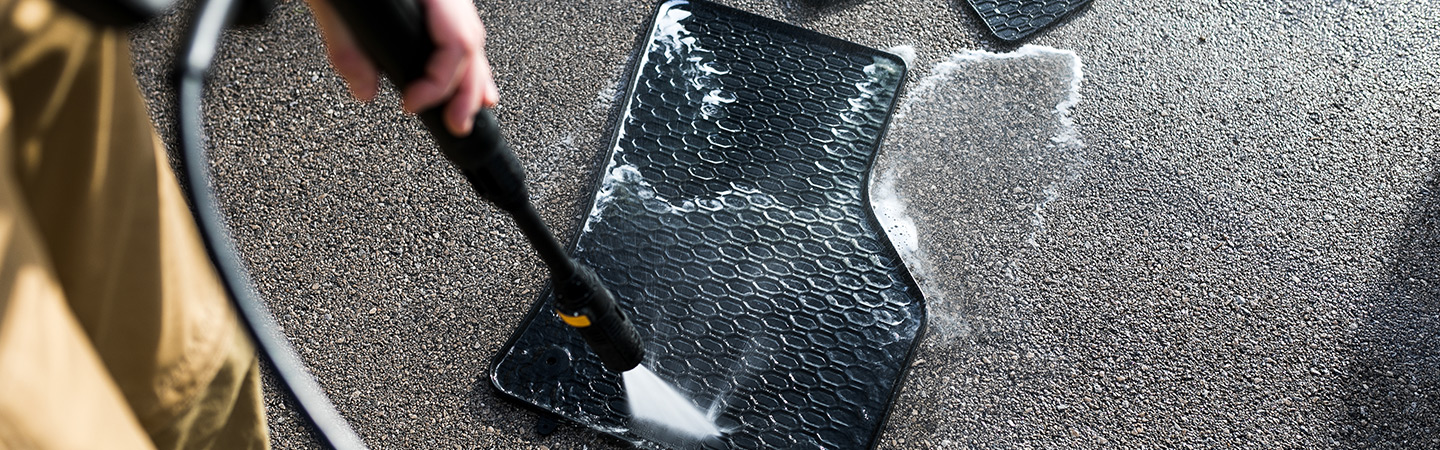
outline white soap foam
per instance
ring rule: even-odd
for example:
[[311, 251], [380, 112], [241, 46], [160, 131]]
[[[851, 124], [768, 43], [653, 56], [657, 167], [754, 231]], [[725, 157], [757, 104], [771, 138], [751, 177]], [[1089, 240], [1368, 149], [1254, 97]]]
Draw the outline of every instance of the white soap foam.
[[702, 113], [710, 117], [720, 112], [719, 105], [734, 101], [735, 96], [718, 88], [713, 76], [725, 74], [729, 71], [714, 64], [715, 57], [712, 51], [700, 45], [686, 25], [692, 14], [688, 11], [676, 7], [689, 3], [683, 0], [672, 0], [661, 6], [662, 13], [657, 17], [652, 34], [653, 41], [661, 43], [665, 46], [665, 64], [677, 66], [686, 77], [691, 89], [707, 92], [703, 102]]
[[888, 48], [887, 52], [894, 54], [902, 58], [904, 61], [907, 67], [913, 67], [917, 54], [916, 49], [910, 45], [899, 45]]
[[[863, 68], [863, 72], [867, 78], [855, 84], [858, 95], [846, 101], [851, 106], [849, 113], [860, 113], [871, 109], [876, 106], [875, 96], [888, 86], [892, 85], [902, 72], [900, 67], [896, 66], [892, 60], [875, 56], [873, 63]], [[846, 121], [860, 122], [864, 119], [854, 118]]]
[[592, 108], [599, 110], [609, 110], [618, 99], [623, 88], [622, 80], [625, 67], [621, 65], [612, 70], [611, 76], [607, 85], [597, 92], [595, 98], [592, 103]]
[[905, 202], [897, 191], [895, 175], [888, 172], [881, 175], [873, 184], [870, 200], [872, 208], [875, 213], [877, 220], [918, 284], [922, 287], [929, 301], [934, 302], [943, 301], [944, 291], [934, 286], [929, 259], [920, 244], [918, 228], [913, 218], [907, 214]]
[[905, 213], [906, 205], [896, 191], [894, 175], [887, 173], [875, 183], [871, 199], [872, 205], [878, 219], [891, 242], [902, 256], [908, 259], [913, 255], [917, 255], [920, 250], [918, 234], [914, 220]]
[[[1083, 63], [1073, 51], [1054, 49], [1049, 47], [1026, 45], [1019, 50], [1024, 51], [1028, 49], [1035, 54], [1058, 54], [1067, 58], [1071, 71], [1068, 95], [1066, 99], [1057, 104], [1054, 110], [1055, 117], [1060, 125], [1058, 133], [1050, 138], [1052, 145], [1064, 149], [1068, 155], [1076, 155], [1085, 145], [1070, 113], [1081, 99], [1080, 91], [1083, 78]], [[1045, 209], [1050, 203], [1059, 198], [1062, 187], [1076, 181], [1079, 176], [1079, 170], [1089, 164], [1082, 158], [1071, 158], [1071, 163], [1066, 165], [1065, 171], [1060, 179], [1047, 185], [1043, 190], [1044, 197], [1034, 206], [1032, 214], [1032, 230], [1027, 239], [1027, 243], [1033, 247], [1039, 247], [1037, 237], [1046, 231]]]

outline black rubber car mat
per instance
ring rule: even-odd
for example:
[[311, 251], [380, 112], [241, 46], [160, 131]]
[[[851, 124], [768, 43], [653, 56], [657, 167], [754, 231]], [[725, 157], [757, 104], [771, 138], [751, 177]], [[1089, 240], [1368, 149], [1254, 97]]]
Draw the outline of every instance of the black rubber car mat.
[[[668, 2], [659, 5], [628, 86], [612, 146], [589, 214], [573, 247], [576, 258], [594, 269], [621, 302], [646, 341], [646, 365], [710, 413], [723, 436], [704, 447], [753, 448], [861, 448], [874, 446], [926, 319], [921, 292], [871, 214], [866, 193], [868, 174], [906, 72], [900, 57], [701, 0]], [[620, 375], [606, 371], [576, 334], [555, 317], [550, 293], [545, 291], [493, 364], [491, 378], [499, 392], [534, 407], [645, 447], [692, 448], [701, 444], [655, 436], [631, 423]]]
[[1014, 41], [1022, 39], [1051, 25], [1088, 4], [1091, 0], [967, 0], [995, 36], [1005, 41]]

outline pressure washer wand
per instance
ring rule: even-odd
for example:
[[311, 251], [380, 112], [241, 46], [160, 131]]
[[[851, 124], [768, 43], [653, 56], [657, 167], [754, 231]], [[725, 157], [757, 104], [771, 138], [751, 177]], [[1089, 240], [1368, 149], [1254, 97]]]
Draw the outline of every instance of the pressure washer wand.
[[[569, 256], [534, 209], [525, 186], [523, 168], [504, 139], [492, 112], [483, 108], [476, 117], [471, 135], [456, 138], [444, 125], [441, 105], [420, 113], [421, 119], [448, 160], [457, 167], [480, 195], [511, 215], [551, 272], [557, 312], [563, 321], [578, 330], [609, 371], [626, 372], [640, 364], [645, 355], [639, 335], [610, 292], [592, 271]], [[434, 49], [420, 5], [414, 0], [332, 0], [331, 4], [341, 16], [374, 63], [398, 86], [404, 86], [423, 77], [426, 65]]]

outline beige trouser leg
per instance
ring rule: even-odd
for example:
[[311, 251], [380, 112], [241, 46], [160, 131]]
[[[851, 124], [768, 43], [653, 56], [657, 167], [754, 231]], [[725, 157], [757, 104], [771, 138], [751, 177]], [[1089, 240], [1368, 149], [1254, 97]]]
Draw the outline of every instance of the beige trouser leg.
[[125, 39], [117, 32], [96, 29], [47, 0], [0, 0], [0, 448], [228, 448], [257, 449], [268, 448], [254, 350], [238, 325], [200, 243], [182, 197], [157, 143], [133, 78]]

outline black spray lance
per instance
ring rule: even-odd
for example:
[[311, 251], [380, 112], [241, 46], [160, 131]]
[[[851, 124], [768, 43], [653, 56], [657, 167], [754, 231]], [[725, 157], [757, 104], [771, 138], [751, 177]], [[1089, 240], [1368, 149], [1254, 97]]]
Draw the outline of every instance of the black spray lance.
[[[471, 135], [461, 138], [453, 136], [443, 124], [444, 104], [419, 113], [421, 119], [448, 160], [457, 167], [480, 195], [511, 215], [551, 272], [556, 311], [565, 322], [576, 329], [609, 370], [622, 373], [641, 364], [644, 355], [639, 335], [612, 295], [591, 270], [569, 257], [533, 207], [524, 183], [523, 169], [503, 137], [492, 112], [483, 108], [476, 117]], [[343, 19], [373, 62], [398, 86], [405, 86], [423, 77], [434, 46], [427, 28], [424, 14], [416, 0], [331, 0], [331, 4]]]

